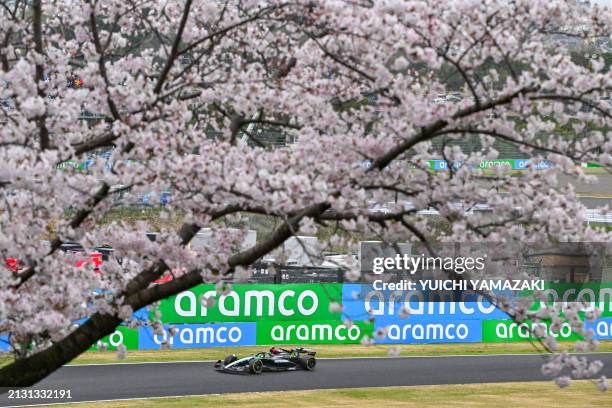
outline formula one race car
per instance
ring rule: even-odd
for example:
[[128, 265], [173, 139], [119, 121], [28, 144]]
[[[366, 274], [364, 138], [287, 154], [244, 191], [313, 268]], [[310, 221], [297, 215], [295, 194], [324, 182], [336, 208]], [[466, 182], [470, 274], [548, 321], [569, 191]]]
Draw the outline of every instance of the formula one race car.
[[315, 352], [310, 349], [302, 348], [295, 348], [288, 350], [276, 347], [272, 347], [269, 352], [262, 352], [246, 357], [239, 359], [233, 354], [228, 356], [223, 360], [218, 360], [214, 365], [215, 370], [228, 373], [253, 374], [260, 374], [264, 371], [284, 371], [305, 370], [310, 371], [314, 370], [316, 363]]

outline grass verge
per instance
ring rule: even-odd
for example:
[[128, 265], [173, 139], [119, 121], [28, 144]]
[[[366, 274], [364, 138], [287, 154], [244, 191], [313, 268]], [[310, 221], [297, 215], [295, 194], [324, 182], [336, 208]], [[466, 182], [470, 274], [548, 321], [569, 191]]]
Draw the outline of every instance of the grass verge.
[[[115, 363], [193, 361], [202, 360], [215, 360], [224, 358], [227, 354], [246, 355], [265, 350], [267, 346], [246, 346], [238, 347], [188, 349], [153, 350], [145, 351], [129, 351], [127, 360], [117, 360], [115, 351], [87, 351], [77, 358], [70, 364], [96, 364]], [[453, 344], [434, 344], [400, 345], [400, 356], [430, 356], [466, 354], [466, 355], [474, 355], [533, 353], [537, 351], [528, 343], [457, 343]], [[389, 355], [390, 345], [313, 345], [318, 357], [322, 358], [365, 357], [385, 357]], [[605, 352], [612, 352], [612, 341], [601, 341], [598, 351]], [[570, 347], [574, 342], [560, 342], [561, 347]]]
[[609, 407], [612, 399], [611, 394], [599, 392], [591, 382], [579, 381], [572, 384], [569, 388], [559, 389], [551, 382], [534, 382], [425, 386], [345, 389], [228, 394], [220, 395], [152, 399], [76, 404], [71, 404], [70, 407], [87, 408], [163, 407], [179, 408], [188, 407], [240, 407], [255, 406], [278, 407], [356, 407], [415, 407], [424, 408], [445, 406], [460, 407], [491, 407], [496, 406], [521, 407]]

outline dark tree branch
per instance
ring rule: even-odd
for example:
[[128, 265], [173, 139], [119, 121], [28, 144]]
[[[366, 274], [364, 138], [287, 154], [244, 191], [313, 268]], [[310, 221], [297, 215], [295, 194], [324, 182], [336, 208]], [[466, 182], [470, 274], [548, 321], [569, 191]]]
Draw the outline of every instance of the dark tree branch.
[[111, 85], [108, 76], [105, 64], [106, 63], [105, 52], [104, 48], [102, 46], [97, 25], [95, 11], [95, 3], [91, 4], [90, 23], [90, 27], [92, 34], [96, 51], [98, 54], [98, 67], [101, 75], [105, 83], [107, 98], [107, 103], [114, 120], [121, 120], [121, 116], [116, 104], [110, 95], [109, 89]]
[[[427, 126], [423, 127], [420, 132], [407, 139], [390, 150], [387, 153], [375, 160], [371, 168], [381, 170], [387, 166], [396, 158], [407, 151], [418, 143], [425, 141], [433, 137], [440, 131], [444, 129], [448, 124], [448, 120], [440, 119]], [[518, 90], [511, 94], [506, 95], [494, 100], [484, 103], [479, 106], [472, 106], [459, 111], [452, 116], [453, 120], [461, 119], [477, 113], [483, 112], [491, 109], [500, 106], [510, 103], [513, 99], [519, 96], [535, 92], [538, 88], [530, 87], [526, 87]]]
[[187, 21], [189, 17], [190, 9], [192, 4], [192, 0], [187, 0], [185, 3], [182, 16], [179, 25], [178, 30], [171, 49], [170, 54], [166, 61], [166, 63], [161, 73], [157, 83], [154, 89], [155, 94], [159, 94], [161, 91], [168, 74], [174, 63], [176, 59], [180, 54], [179, 49], [183, 34]]
[[[33, 14], [33, 27], [35, 47], [35, 51], [38, 55], [38, 58], [42, 58], [44, 54], [44, 48], [42, 34], [42, 7], [41, 0], [35, 0], [32, 4]], [[49, 132], [46, 126], [46, 112], [36, 119], [39, 131], [39, 144], [42, 151], [50, 148]], [[35, 64], [35, 80], [38, 96], [44, 100], [47, 98], [43, 88], [44, 72], [44, 67], [41, 61]]]
[[[48, 348], [30, 356], [16, 361], [0, 369], [0, 387], [12, 387], [31, 386], [76, 357], [101, 338], [112, 333], [121, 322], [119, 318], [113, 315], [96, 313], [70, 334]], [[236, 267], [242, 265], [249, 265], [279, 245], [292, 235], [292, 230], [298, 228], [301, 220], [305, 217], [316, 217], [326, 211], [330, 206], [326, 203], [320, 203], [306, 208], [283, 224], [261, 243], [245, 251], [236, 254], [230, 258], [228, 264], [231, 269], [225, 273], [230, 273]], [[128, 304], [135, 310], [154, 302], [180, 292], [202, 282], [201, 272], [198, 268], [172, 281], [133, 293], [124, 292], [125, 300], [124, 304]], [[137, 290], [148, 285], [147, 281], [155, 279], [156, 275], [163, 267], [158, 267], [155, 272], [144, 271], [127, 285], [131, 288]], [[188, 225], [181, 230], [186, 237], [195, 235], [198, 226]]]
[[517, 139], [510, 136], [493, 130], [472, 128], [451, 128], [437, 133], [436, 136], [447, 134], [463, 134], [488, 135], [511, 143], [550, 153], [568, 156], [574, 160], [578, 160], [579, 158], [571, 155], [567, 152], [564, 152], [544, 146]]

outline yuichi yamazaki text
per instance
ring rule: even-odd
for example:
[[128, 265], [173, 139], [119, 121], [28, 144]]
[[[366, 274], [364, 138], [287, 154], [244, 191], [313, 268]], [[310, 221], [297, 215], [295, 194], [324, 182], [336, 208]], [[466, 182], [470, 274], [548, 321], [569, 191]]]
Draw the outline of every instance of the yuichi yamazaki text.
[[373, 289], [381, 291], [388, 290], [395, 291], [432, 290], [430, 291], [441, 290], [451, 291], [458, 290], [472, 290], [476, 291], [491, 290], [508, 290], [512, 291], [531, 290], [544, 290], [545, 281], [540, 279], [529, 280], [513, 279], [500, 280], [498, 279], [490, 279], [480, 280], [476, 279], [462, 280], [433, 280], [421, 279], [417, 281], [403, 280], [396, 282], [385, 282], [376, 279], [373, 283]]

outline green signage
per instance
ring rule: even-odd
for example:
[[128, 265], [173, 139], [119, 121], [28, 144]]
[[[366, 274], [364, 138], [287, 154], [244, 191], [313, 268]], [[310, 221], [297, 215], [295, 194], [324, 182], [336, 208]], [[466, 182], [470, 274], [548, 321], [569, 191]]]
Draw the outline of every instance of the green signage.
[[559, 340], [580, 340], [582, 337], [574, 333], [569, 322], [564, 322], [561, 326], [559, 330], [555, 331], [551, 330], [549, 323], [539, 322], [536, 323], [529, 321], [522, 323], [516, 323], [510, 320], [486, 320], [482, 322], [482, 341], [486, 343], [493, 342], [515, 342], [536, 340], [540, 337], [536, 336], [539, 330], [542, 334], [546, 333]]
[[341, 311], [330, 311], [330, 303], [342, 303], [342, 284], [318, 284], [254, 285], [244, 284], [234, 286], [232, 291], [224, 295], [217, 296], [214, 285], [201, 285], [164, 300], [160, 304], [161, 319], [163, 323], [191, 323], [260, 321], [268, 319], [275, 321], [284, 320], [299, 321], [306, 321], [341, 320]]
[[359, 344], [366, 335], [371, 339], [373, 335], [374, 323], [355, 321], [351, 324], [340, 322], [336, 320], [323, 320], [315, 322], [293, 321], [266, 321], [257, 322], [257, 345], [286, 344]]
[[56, 166], [58, 170], [59, 169], [64, 169], [68, 167], [77, 168], [79, 165], [80, 164], [76, 161], [72, 160], [68, 160], [60, 163]]
[[[544, 289], [541, 293], [545, 300], [537, 300], [529, 310], [536, 311], [546, 304], [551, 305], [557, 302], [567, 303], [576, 302], [583, 302], [587, 304], [591, 307], [600, 309], [603, 317], [612, 316], [612, 283], [608, 282], [587, 282], [583, 283], [545, 283]], [[533, 294], [533, 291], [525, 291], [520, 292], [519, 296], [527, 296]]]
[[[138, 350], [138, 329], [131, 329], [127, 327], [123, 326], [119, 326], [113, 333], [108, 336], [104, 337], [101, 342], [106, 344], [108, 350], [116, 350], [119, 345], [123, 343], [127, 350]], [[95, 344], [89, 350], [98, 350], [99, 348], [97, 344]]]
[[478, 168], [485, 169], [487, 169], [499, 167], [505, 167], [511, 169], [515, 168], [514, 167], [514, 160], [509, 160], [498, 159], [494, 160], [488, 160], [482, 161], [478, 164]]

